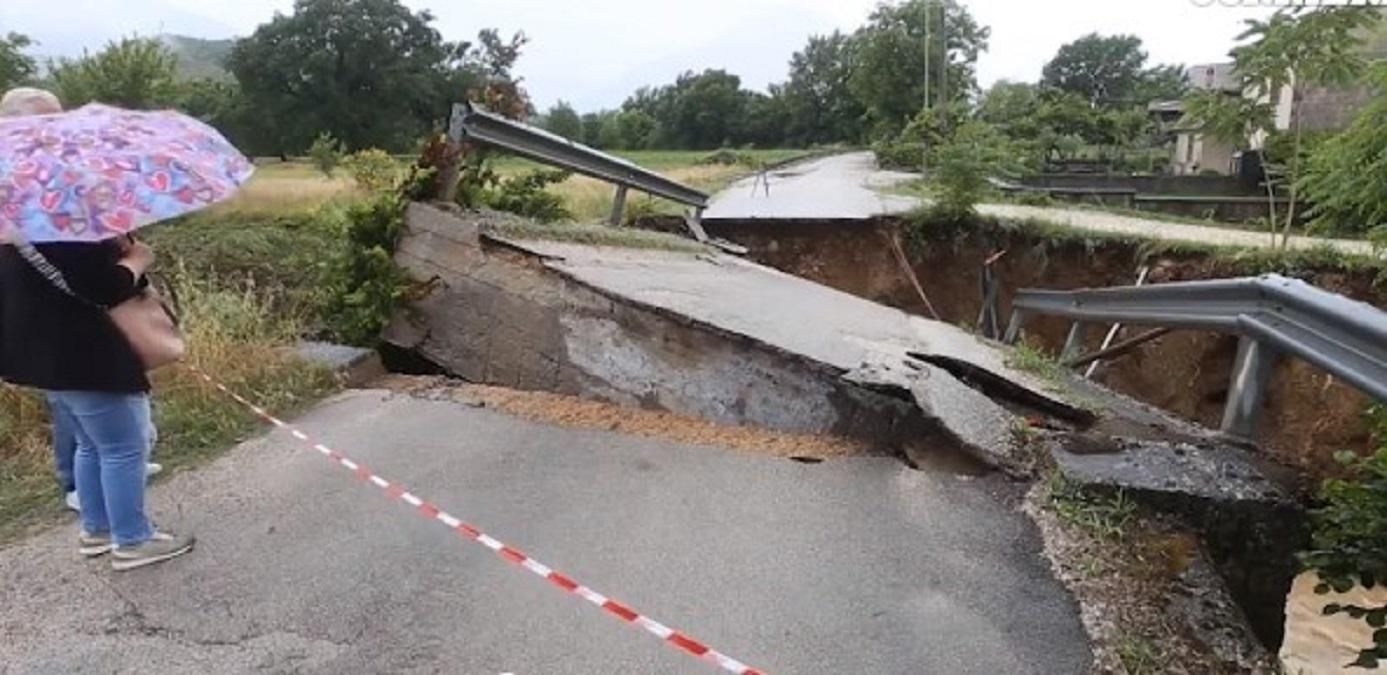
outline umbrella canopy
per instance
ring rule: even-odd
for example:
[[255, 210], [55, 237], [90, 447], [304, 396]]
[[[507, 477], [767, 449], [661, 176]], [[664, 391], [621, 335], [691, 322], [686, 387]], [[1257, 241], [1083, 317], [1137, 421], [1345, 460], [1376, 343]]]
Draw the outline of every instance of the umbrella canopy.
[[253, 172], [253, 165], [214, 129], [191, 117], [172, 111], [140, 112], [94, 104], [66, 113], [0, 119], [0, 237], [20, 236], [34, 243], [100, 241], [129, 233], [143, 226], [204, 208], [230, 196]]

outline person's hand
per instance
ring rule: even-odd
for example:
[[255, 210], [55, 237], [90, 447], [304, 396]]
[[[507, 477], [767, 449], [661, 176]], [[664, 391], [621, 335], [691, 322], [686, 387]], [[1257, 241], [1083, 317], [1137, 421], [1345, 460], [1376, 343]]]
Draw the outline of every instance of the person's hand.
[[123, 244], [123, 256], [117, 263], [130, 269], [137, 279], [145, 274], [146, 270], [153, 265], [155, 258], [154, 250], [144, 242], [135, 241]]

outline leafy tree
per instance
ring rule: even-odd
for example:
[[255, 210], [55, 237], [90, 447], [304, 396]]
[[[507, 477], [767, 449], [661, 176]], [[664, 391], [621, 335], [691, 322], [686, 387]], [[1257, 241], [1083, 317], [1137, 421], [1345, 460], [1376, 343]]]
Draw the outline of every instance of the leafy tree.
[[[1037, 85], [1028, 83], [1000, 80], [992, 85], [981, 97], [977, 107], [977, 115], [979, 119], [994, 125], [1011, 136], [1027, 133], [1034, 130], [1036, 126], [1035, 114], [1040, 102], [1040, 91]], [[1018, 133], [1010, 133], [1013, 128]]]
[[642, 149], [651, 147], [651, 142], [658, 123], [651, 115], [641, 110], [624, 110], [615, 115], [615, 120], [620, 140], [616, 146], [625, 149]]
[[850, 87], [854, 65], [856, 42], [848, 35], [835, 31], [832, 35], [811, 37], [806, 47], [791, 57], [789, 79], [783, 86], [782, 92], [787, 120], [787, 136], [791, 143], [804, 145], [861, 139], [861, 120], [866, 111]]
[[559, 101], [545, 114], [544, 128], [551, 132], [569, 139], [583, 141], [583, 123], [578, 114], [570, 104], [564, 101]]
[[[227, 62], [252, 109], [275, 120], [273, 142], [287, 152], [301, 151], [321, 132], [329, 132], [351, 149], [374, 147], [405, 149], [446, 114], [448, 99], [463, 95], [458, 85], [476, 85], [478, 77], [495, 74], [463, 69], [470, 45], [446, 42], [432, 26], [433, 17], [428, 11], [412, 12], [396, 0], [296, 0], [292, 15], [279, 14], [234, 47]], [[506, 50], [519, 50], [519, 44], [506, 44], [495, 35], [483, 34], [483, 50], [501, 51], [503, 65]]]
[[522, 33], [515, 33], [508, 42], [494, 29], [484, 29], [478, 33], [479, 46], [461, 45], [457, 48], [462, 56], [462, 65], [451, 70], [446, 77], [439, 99], [444, 108], [455, 102], [457, 97], [464, 96], [480, 101], [491, 111], [513, 119], [523, 119], [533, 114], [533, 107], [519, 77], [513, 74], [514, 67], [528, 38]]
[[328, 178], [332, 178], [336, 169], [343, 159], [344, 154], [342, 144], [328, 133], [324, 132], [319, 135], [310, 147], [308, 153], [316, 168]]
[[[965, 7], [955, 0], [909, 0], [897, 5], [883, 4], [874, 11], [867, 24], [854, 35], [854, 63], [849, 83], [850, 89], [863, 107], [874, 139], [897, 134], [923, 105], [971, 98], [977, 91], [975, 67], [979, 54], [987, 49], [990, 29], [979, 25]], [[925, 54], [928, 49], [930, 66], [927, 74], [925, 68]], [[926, 74], [930, 101], [925, 101]]]
[[598, 147], [604, 149], [616, 149], [625, 148], [620, 119], [620, 114], [614, 111], [610, 111], [602, 117], [602, 122], [598, 136]]
[[[1274, 106], [1289, 86], [1292, 102], [1289, 157], [1263, 157], [1263, 169], [1268, 198], [1268, 217], [1274, 242], [1279, 229], [1282, 247], [1287, 245], [1296, 214], [1301, 180], [1302, 136], [1300, 105], [1304, 88], [1314, 85], [1329, 86], [1346, 84], [1359, 76], [1366, 64], [1356, 50], [1361, 44], [1361, 30], [1381, 19], [1375, 8], [1341, 7], [1310, 11], [1280, 10], [1267, 20], [1247, 20], [1247, 29], [1238, 39], [1252, 41], [1235, 48], [1232, 53], [1242, 96], [1229, 96], [1213, 91], [1201, 91], [1187, 99], [1187, 115], [1204, 125], [1207, 134], [1243, 146], [1253, 136], [1265, 137], [1275, 131]], [[1275, 191], [1279, 182], [1289, 186], [1289, 204], [1283, 215], [1277, 208]]]
[[33, 46], [34, 42], [27, 35], [11, 32], [0, 37], [0, 92], [25, 84], [33, 80], [38, 70], [37, 63], [34, 58], [26, 54], [25, 50]]
[[132, 37], [110, 42], [97, 54], [84, 53], [80, 59], [62, 59], [50, 63], [50, 76], [56, 93], [68, 107], [76, 107], [93, 101], [133, 109], [148, 109], [173, 103], [177, 60], [171, 51], [157, 39]]
[[746, 102], [739, 77], [722, 70], [706, 70], [701, 74], [686, 73], [678, 79], [675, 86], [678, 96], [670, 129], [679, 147], [698, 149], [716, 148], [736, 140], [736, 123], [745, 114]]
[[1311, 229], [1326, 232], [1343, 232], [1358, 233], [1387, 226], [1387, 175], [1387, 66], [1379, 66], [1373, 70], [1373, 80], [1377, 90], [1375, 97], [1360, 111], [1350, 126], [1341, 133], [1327, 140], [1311, 154], [1305, 173], [1299, 183], [1304, 196], [1312, 205], [1308, 212]]
[[751, 93], [742, 89], [740, 78], [723, 70], [708, 69], [701, 73], [687, 72], [680, 75], [672, 85], [638, 89], [623, 105], [623, 111], [642, 113], [657, 122], [647, 138], [647, 145], [651, 147], [670, 147], [692, 149], [710, 149], [741, 142]]
[[603, 120], [603, 115], [600, 113], [586, 113], [581, 118], [582, 134], [576, 140], [590, 147], [600, 147], [600, 133]]
[[1091, 33], [1061, 47], [1055, 57], [1043, 67], [1042, 85], [1081, 96], [1093, 106], [1114, 102], [1126, 102], [1131, 100], [1142, 82], [1147, 54], [1143, 51], [1141, 39], [1133, 35], [1102, 36], [1096, 33]]
[[1133, 102], [1141, 104], [1157, 101], [1164, 101], [1181, 99], [1188, 93], [1190, 86], [1183, 65], [1159, 65], [1145, 71], [1141, 82], [1138, 86]]
[[785, 131], [790, 122], [790, 114], [787, 101], [780, 86], [772, 85], [770, 95], [753, 92], [746, 93], [745, 113], [739, 131], [734, 135], [740, 144], [749, 144], [759, 147], [777, 147], [785, 143]]

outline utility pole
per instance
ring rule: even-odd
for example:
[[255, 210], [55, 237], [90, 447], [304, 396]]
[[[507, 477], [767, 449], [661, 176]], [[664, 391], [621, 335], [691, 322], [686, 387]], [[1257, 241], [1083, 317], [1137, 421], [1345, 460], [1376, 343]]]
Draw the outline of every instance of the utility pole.
[[945, 116], [941, 119], [941, 123], [947, 133], [948, 129], [948, 121], [947, 117], [949, 101], [947, 90], [947, 69], [949, 62], [947, 47], [947, 5], [941, 0], [940, 5], [940, 18], [939, 39], [941, 43], [941, 61], [940, 65], [941, 75], [940, 91], [937, 99], [945, 104]]
[[[926, 0], [924, 16], [925, 20], [924, 33], [924, 110], [928, 110], [930, 106], [930, 98], [929, 94], [930, 84], [930, 32], [931, 14], [930, 10], [931, 0]], [[928, 157], [929, 149], [927, 136], [923, 136], [922, 141], [922, 176], [928, 177]]]

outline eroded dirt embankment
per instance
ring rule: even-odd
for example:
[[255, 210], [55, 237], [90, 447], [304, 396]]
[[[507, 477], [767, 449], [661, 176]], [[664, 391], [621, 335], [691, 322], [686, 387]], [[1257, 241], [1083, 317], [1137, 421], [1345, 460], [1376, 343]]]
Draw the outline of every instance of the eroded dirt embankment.
[[[1150, 242], [1038, 237], [1019, 230], [986, 225], [970, 232], [947, 229], [911, 236], [904, 221], [889, 218], [871, 222], [829, 222], [717, 221], [704, 224], [710, 234], [747, 246], [754, 260], [862, 297], [926, 316], [927, 310], [891, 254], [890, 237], [901, 236], [914, 270], [940, 317], [950, 323], [974, 325], [982, 301], [980, 282], [982, 260], [1006, 250], [994, 267], [1001, 281], [1001, 321], [1006, 321], [1015, 288], [1065, 289], [1133, 284], [1141, 266], [1150, 265], [1150, 283], [1245, 276], [1258, 271], [1251, 262], [1200, 252], [1155, 252]], [[1369, 451], [1371, 441], [1363, 416], [1368, 398], [1308, 363], [1285, 359], [1277, 369], [1261, 431], [1261, 444], [1277, 459], [1317, 477], [1333, 473], [1338, 467], [1332, 455], [1339, 450]], [[1226, 399], [1237, 338], [1179, 330], [1100, 367], [1096, 379], [1113, 389], [1217, 429]], [[1281, 269], [1281, 273], [1300, 277], [1318, 286], [1379, 307], [1387, 307], [1387, 289], [1375, 286], [1376, 271], [1333, 269]], [[1056, 351], [1066, 338], [1067, 321], [1037, 316], [1026, 323], [1027, 339]], [[1094, 328], [1087, 337], [1089, 349], [1097, 349], [1106, 330]]]

